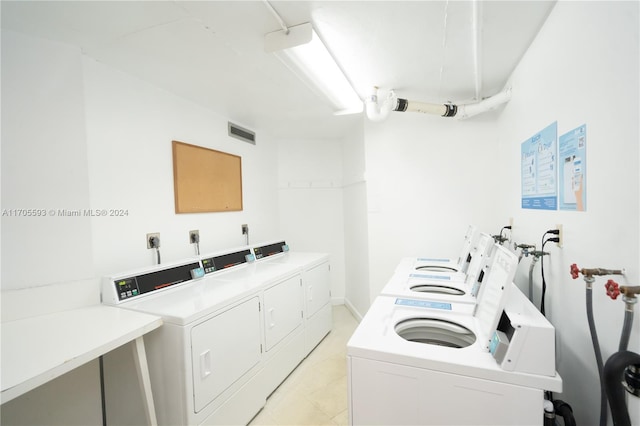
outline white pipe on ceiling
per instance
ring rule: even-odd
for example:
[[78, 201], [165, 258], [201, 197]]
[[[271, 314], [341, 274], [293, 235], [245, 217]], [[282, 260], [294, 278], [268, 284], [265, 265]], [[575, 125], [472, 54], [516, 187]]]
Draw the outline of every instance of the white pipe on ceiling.
[[493, 96], [476, 103], [456, 105], [457, 104], [437, 104], [418, 102], [396, 97], [394, 92], [390, 91], [384, 100], [380, 103], [378, 87], [374, 87], [372, 94], [365, 99], [365, 108], [368, 119], [372, 121], [381, 121], [385, 119], [391, 111], [402, 112], [417, 112], [448, 117], [457, 117], [463, 119], [471, 117], [492, 110], [501, 105], [509, 101], [511, 97], [511, 87]]

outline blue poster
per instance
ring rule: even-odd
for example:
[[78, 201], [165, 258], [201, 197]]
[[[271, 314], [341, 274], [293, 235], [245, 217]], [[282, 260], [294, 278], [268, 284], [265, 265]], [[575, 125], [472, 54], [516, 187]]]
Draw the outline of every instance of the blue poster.
[[555, 122], [521, 144], [521, 159], [522, 209], [557, 210], [558, 199], [557, 194], [557, 122]]
[[564, 134], [559, 137], [559, 159], [560, 163], [559, 172], [560, 204], [560, 209], [572, 211], [586, 211], [586, 124], [585, 124]]

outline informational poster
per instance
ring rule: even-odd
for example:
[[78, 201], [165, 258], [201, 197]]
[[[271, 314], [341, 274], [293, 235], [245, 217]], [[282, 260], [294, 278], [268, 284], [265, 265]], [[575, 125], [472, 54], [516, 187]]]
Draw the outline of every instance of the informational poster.
[[521, 159], [522, 209], [557, 210], [558, 206], [557, 185], [557, 123], [556, 121], [521, 144]]
[[560, 162], [559, 173], [560, 203], [560, 210], [581, 211], [586, 211], [586, 124], [564, 134], [559, 137], [559, 149], [558, 153]]

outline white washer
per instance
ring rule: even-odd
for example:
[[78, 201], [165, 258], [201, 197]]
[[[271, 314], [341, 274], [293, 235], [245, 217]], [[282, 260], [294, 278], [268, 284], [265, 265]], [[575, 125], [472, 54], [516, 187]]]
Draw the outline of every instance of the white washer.
[[347, 348], [350, 423], [355, 425], [384, 424], [436, 424], [440, 425], [483, 424], [499, 425], [530, 424], [542, 424], [544, 390], [561, 391], [562, 381], [553, 368], [541, 374], [503, 369], [503, 365], [512, 358], [502, 358], [499, 365], [493, 354], [493, 336], [502, 317], [509, 293], [519, 291], [511, 282], [517, 266], [517, 258], [504, 248], [498, 246], [491, 265], [492, 271], [485, 284], [486, 303], [479, 304], [475, 315], [461, 314], [431, 306], [420, 306], [426, 300], [387, 296], [378, 296], [349, 341]]
[[387, 295], [420, 298], [426, 298], [431, 300], [470, 304], [474, 306], [482, 294], [482, 282], [490, 272], [489, 268], [492, 254], [496, 246], [491, 236], [482, 232], [479, 237], [476, 247], [476, 251], [471, 260], [463, 282], [452, 280], [450, 275], [442, 274], [436, 275], [429, 273], [417, 272], [412, 269], [398, 268], [392, 277], [382, 290], [380, 295]]
[[433, 257], [410, 257], [402, 259], [396, 270], [409, 270], [436, 276], [442, 275], [447, 276], [451, 279], [459, 282], [465, 280], [465, 274], [474, 253], [477, 247], [476, 247], [480, 234], [474, 225], [469, 225], [465, 235], [463, 245], [460, 254], [456, 259]]
[[[244, 248], [170, 265], [162, 265], [106, 278], [103, 283], [103, 303], [117, 304], [122, 308], [161, 315], [164, 322], [162, 327], [144, 337], [158, 421], [161, 425], [192, 424], [247, 424], [264, 405], [267, 398], [308, 353], [306, 349], [302, 269], [299, 265], [283, 263], [246, 263], [252, 259], [251, 249]], [[204, 277], [192, 280], [192, 276], [200, 276], [206, 271]]]

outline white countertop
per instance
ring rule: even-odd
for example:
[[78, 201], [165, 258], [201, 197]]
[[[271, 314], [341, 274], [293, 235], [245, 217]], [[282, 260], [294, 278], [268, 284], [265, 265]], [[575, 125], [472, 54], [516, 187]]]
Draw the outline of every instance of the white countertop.
[[147, 333], [161, 326], [163, 321], [160, 317], [104, 305], [91, 306], [1, 323], [1, 404], [9, 401], [59, 376]]

